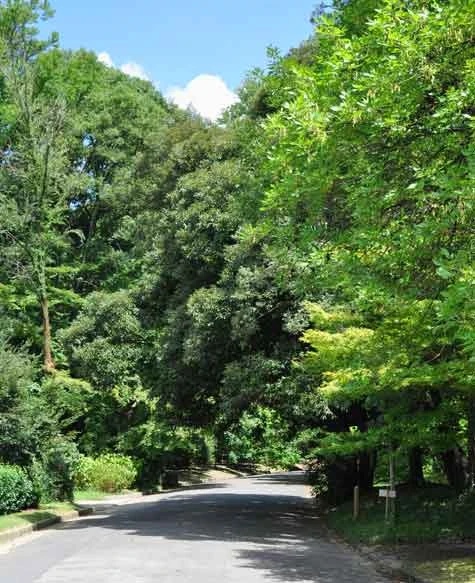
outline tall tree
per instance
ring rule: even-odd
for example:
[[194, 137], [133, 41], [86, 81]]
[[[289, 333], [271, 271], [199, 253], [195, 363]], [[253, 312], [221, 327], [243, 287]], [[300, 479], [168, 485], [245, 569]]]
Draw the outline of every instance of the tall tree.
[[43, 354], [45, 371], [52, 371], [55, 367], [52, 350], [52, 338], [48, 286], [48, 269], [53, 266], [67, 243], [68, 224], [67, 220], [68, 206], [72, 185], [68, 171], [64, 137], [66, 114], [64, 105], [59, 98], [54, 102], [46, 101], [35, 89], [36, 62], [38, 55], [54, 42], [54, 38], [44, 42], [36, 40], [35, 21], [51, 14], [48, 2], [25, 2], [13, 1], [0, 8], [0, 33], [3, 44], [0, 66], [3, 83], [4, 98], [10, 114], [9, 122], [4, 127], [0, 176], [1, 191], [0, 206], [2, 214], [0, 234], [5, 258], [4, 268], [8, 269], [10, 277], [24, 279], [30, 292], [36, 295], [43, 325]]

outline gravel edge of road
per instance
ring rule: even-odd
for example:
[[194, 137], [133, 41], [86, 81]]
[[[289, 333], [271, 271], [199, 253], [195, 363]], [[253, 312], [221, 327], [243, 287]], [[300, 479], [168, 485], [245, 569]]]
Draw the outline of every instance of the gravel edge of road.
[[329, 537], [332, 541], [356, 552], [365, 559], [371, 562], [379, 573], [385, 576], [398, 579], [400, 583], [431, 583], [433, 582], [421, 578], [408, 570], [400, 559], [395, 557], [391, 558], [387, 556], [383, 557], [377, 554], [370, 548], [363, 545], [351, 544], [338, 533], [330, 527], [324, 517], [321, 518]]
[[431, 582], [416, 575], [404, 567], [404, 563], [398, 558], [380, 557], [374, 552], [363, 547], [359, 547], [357, 551], [378, 566], [379, 571], [388, 573], [390, 576], [399, 578], [409, 583], [431, 583]]

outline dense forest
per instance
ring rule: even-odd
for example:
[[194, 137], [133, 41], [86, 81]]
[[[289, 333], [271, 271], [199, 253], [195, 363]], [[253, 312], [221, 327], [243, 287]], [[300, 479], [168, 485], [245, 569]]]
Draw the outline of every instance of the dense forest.
[[475, 21], [473, 0], [348, 0], [314, 12], [315, 33], [287, 55], [269, 50], [269, 68], [251, 72], [241, 85], [239, 99], [216, 125], [169, 103], [152, 84], [101, 64], [93, 52], [62, 50], [56, 35], [44, 40], [37, 31], [39, 21], [53, 15], [48, 1], [6, 0], [0, 3], [0, 452], [5, 476], [14, 469], [32, 482], [35, 500], [70, 496], [78, 468], [97, 459], [132, 460], [138, 487], [154, 489], [167, 469], [218, 462], [284, 468], [305, 460], [314, 462], [336, 502], [347, 498], [356, 482], [366, 489], [388, 472], [388, 457], [396, 459], [397, 480], [420, 485], [426, 480], [445, 481], [459, 493], [475, 485]]

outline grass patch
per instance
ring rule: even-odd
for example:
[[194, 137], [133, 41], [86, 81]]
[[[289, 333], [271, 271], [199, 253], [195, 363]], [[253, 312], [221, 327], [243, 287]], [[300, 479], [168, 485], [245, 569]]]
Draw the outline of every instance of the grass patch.
[[117, 492], [105, 492], [100, 490], [94, 489], [87, 489], [83, 490], [74, 490], [74, 498], [79, 504], [82, 500], [93, 501], [99, 501], [111, 496], [124, 495], [131, 494], [135, 494], [139, 493], [139, 490], [128, 490], [128, 489]]
[[349, 541], [353, 543], [378, 544], [397, 543], [416, 543], [475, 539], [475, 496], [458, 497], [446, 486], [428, 486], [420, 489], [400, 489], [398, 494], [396, 519], [393, 524], [386, 524], [384, 518], [385, 502], [374, 495], [362, 499], [360, 516], [357, 521], [352, 519], [352, 503], [350, 502], [330, 511], [328, 515], [328, 524]]
[[422, 578], [435, 583], [475, 583], [475, 558], [464, 557], [464, 558], [426, 561], [415, 565], [413, 569], [415, 574]]
[[76, 505], [69, 503], [52, 503], [41, 505], [39, 509], [32, 510], [28, 510], [8, 515], [0, 516], [0, 531], [30, 524], [35, 524], [44, 520], [59, 516], [69, 511], [77, 509]]
[[137, 490], [128, 490], [128, 489], [117, 492], [105, 492], [100, 490], [94, 489], [86, 489], [82, 490], [74, 490], [74, 499], [79, 503], [84, 500], [87, 501], [99, 501], [111, 496], [123, 495], [132, 494], [136, 494], [140, 492]]
[[74, 490], [74, 499], [78, 501], [83, 500], [92, 500], [90, 501], [98, 500], [102, 500], [112, 494], [101, 491], [93, 489], [87, 489], [83, 490]]

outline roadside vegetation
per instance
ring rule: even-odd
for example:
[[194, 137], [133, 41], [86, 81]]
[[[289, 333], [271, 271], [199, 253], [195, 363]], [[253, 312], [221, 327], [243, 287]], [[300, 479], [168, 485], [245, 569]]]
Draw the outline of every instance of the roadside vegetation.
[[348, 502], [328, 511], [328, 524], [352, 543], [360, 543], [372, 545], [385, 544], [401, 544], [437, 542], [458, 543], [475, 539], [475, 506], [472, 494], [458, 497], [449, 488], [442, 486], [429, 486], [415, 490], [400, 489], [395, 516], [387, 522], [385, 518], [385, 500], [377, 497], [377, 493], [362, 499], [358, 520], [353, 519], [353, 503]]
[[[0, 1], [0, 489], [0, 514], [54, 501], [73, 501], [75, 490], [95, 494], [134, 488], [150, 491], [175, 484], [179, 470], [220, 464], [288, 468], [308, 460], [318, 499], [332, 509], [328, 520], [351, 540], [379, 542], [473, 539], [475, 468], [475, 200], [475, 24], [473, 1], [349, 0], [314, 12], [315, 34], [284, 56], [270, 49], [268, 69], [252, 71], [240, 87], [240, 99], [216, 125], [173, 106], [151, 84], [101, 64], [93, 52], [63, 50], [56, 35], [44, 40], [36, 30], [39, 19], [53, 16], [48, 2], [37, 0]], [[390, 465], [394, 464], [398, 511], [394, 523], [387, 527], [374, 488], [389, 485]], [[354, 485], [360, 485], [362, 507], [359, 521], [348, 520]]]

